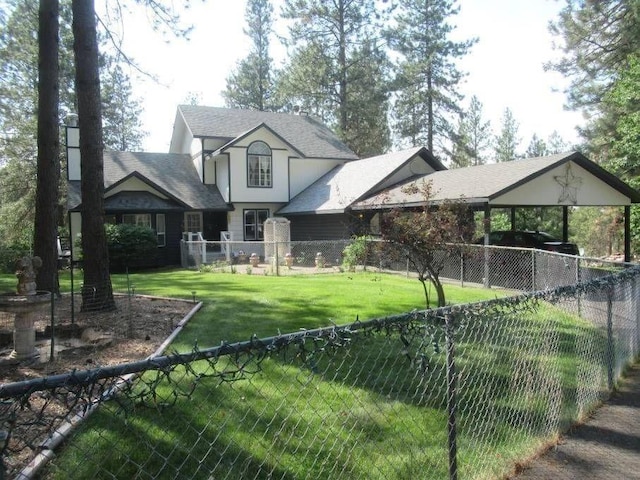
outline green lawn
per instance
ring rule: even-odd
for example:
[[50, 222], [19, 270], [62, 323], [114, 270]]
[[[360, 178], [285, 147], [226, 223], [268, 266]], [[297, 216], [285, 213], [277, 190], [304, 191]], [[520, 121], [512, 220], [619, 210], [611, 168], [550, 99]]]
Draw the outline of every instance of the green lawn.
[[[195, 291], [195, 298], [205, 305], [173, 347], [191, 348], [196, 340], [200, 346], [218, 345], [221, 341], [242, 341], [256, 335], [260, 337], [319, 327], [352, 323], [357, 318], [362, 320], [425, 308], [425, 298], [419, 280], [398, 275], [381, 274], [373, 272], [286, 276], [281, 277], [223, 273], [204, 273], [188, 270], [163, 270], [149, 273], [111, 274], [114, 291], [125, 292], [133, 286], [136, 294], [143, 294], [191, 299]], [[496, 290], [474, 289], [447, 285], [447, 302], [457, 304], [494, 298], [505, 293]], [[0, 291], [15, 289], [15, 278], [11, 275], [0, 275]], [[61, 291], [70, 292], [69, 272], [65, 270], [60, 279]], [[77, 269], [74, 278], [75, 291], [78, 291], [82, 281]], [[431, 294], [432, 306], [436, 299], [435, 291]]]
[[[355, 336], [347, 348], [296, 344], [260, 361], [260, 373], [254, 373], [259, 360], [243, 356], [196, 362], [186, 371], [182, 366], [157, 384], [152, 373], [143, 377], [154, 386], [154, 395], [145, 399], [132, 397], [103, 405], [57, 456], [46, 478], [264, 478], [443, 478], [447, 477], [446, 382], [443, 332], [428, 337], [422, 329], [388, 336], [383, 332]], [[461, 326], [457, 333], [459, 478], [499, 478], [517, 461], [533, 453], [548, 437], [549, 395], [559, 390], [567, 399], [575, 399], [577, 369], [586, 367], [575, 346], [602, 341], [596, 329], [544, 303], [538, 311], [500, 319], [482, 318]], [[191, 298], [191, 291], [205, 304], [173, 345], [182, 351], [234, 341], [289, 332], [395, 314], [423, 307], [422, 290], [418, 280], [376, 273], [341, 274], [283, 277], [171, 271], [130, 275], [137, 293]], [[465, 303], [495, 298], [499, 291], [446, 286], [449, 303]], [[560, 425], [568, 425], [579, 413], [574, 405], [561, 406]], [[113, 275], [115, 289], [126, 290], [127, 278]], [[220, 371], [232, 371], [242, 364], [242, 376], [220, 375]]]

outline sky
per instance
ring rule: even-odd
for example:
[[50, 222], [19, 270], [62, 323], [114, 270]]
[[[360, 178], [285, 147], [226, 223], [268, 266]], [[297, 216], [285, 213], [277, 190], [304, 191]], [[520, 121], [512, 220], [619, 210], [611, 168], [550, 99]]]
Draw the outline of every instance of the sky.
[[[581, 114], [564, 110], [565, 96], [563, 90], [567, 82], [557, 73], [544, 71], [543, 64], [560, 54], [552, 49], [553, 38], [548, 29], [549, 21], [555, 19], [564, 2], [556, 0], [459, 0], [460, 11], [450, 22], [457, 27], [452, 34], [456, 40], [477, 37], [478, 41], [458, 66], [468, 74], [459, 89], [465, 96], [464, 107], [475, 94], [483, 105], [484, 117], [490, 121], [494, 132], [498, 134], [505, 108], [510, 108], [519, 124], [520, 150], [524, 151], [534, 133], [546, 140], [555, 129], [569, 143], [577, 142], [576, 126], [583, 124]], [[245, 0], [207, 0], [203, 2], [193, 1], [190, 9], [181, 12], [183, 21], [195, 27], [188, 39], [172, 39], [168, 42], [159, 34], [152, 32], [148, 22], [141, 12], [129, 12], [123, 27], [123, 50], [137, 62], [143, 70], [155, 76], [156, 80], [133, 73], [134, 95], [140, 99], [144, 109], [141, 116], [142, 127], [148, 134], [143, 143], [144, 150], [154, 152], [168, 152], [177, 107], [195, 95], [200, 105], [223, 107], [224, 101], [220, 92], [225, 89], [227, 75], [248, 52], [250, 41], [244, 33]], [[274, 38], [271, 43], [273, 57], [279, 62], [287, 54]], [[280, 0], [273, 0], [275, 19], [278, 15]], [[276, 23], [275, 28], [280, 34], [284, 28]]]

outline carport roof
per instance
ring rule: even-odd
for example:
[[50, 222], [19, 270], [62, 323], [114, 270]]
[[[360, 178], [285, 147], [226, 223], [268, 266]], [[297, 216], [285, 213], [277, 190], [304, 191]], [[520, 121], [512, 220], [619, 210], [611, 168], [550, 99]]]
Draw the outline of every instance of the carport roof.
[[[369, 210], [419, 206], [424, 204], [425, 200], [421, 192], [413, 194], [406, 193], [405, 186], [417, 185], [426, 180], [432, 182], [432, 193], [431, 202], [438, 203], [446, 200], [455, 201], [463, 200], [471, 205], [516, 206], [517, 202], [510, 201], [505, 203], [509, 193], [570, 162], [582, 168], [626, 199], [624, 203], [618, 204], [640, 203], [640, 193], [578, 152], [570, 152], [548, 156], [434, 172], [428, 175], [401, 183], [358, 202], [351, 207], [355, 210]], [[565, 176], [555, 177], [555, 188], [562, 193], [554, 196], [540, 194], [535, 206], [566, 205], [577, 205], [581, 203], [572, 197], [571, 190], [577, 188], [582, 181], [567, 168]], [[561, 202], [563, 196], [567, 197]]]

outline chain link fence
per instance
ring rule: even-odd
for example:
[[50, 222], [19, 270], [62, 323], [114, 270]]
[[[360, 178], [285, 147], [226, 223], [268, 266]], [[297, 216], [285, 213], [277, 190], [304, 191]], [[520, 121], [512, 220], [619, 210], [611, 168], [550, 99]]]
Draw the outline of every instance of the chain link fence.
[[[627, 365], [637, 357], [640, 345], [640, 267], [607, 265], [585, 259], [528, 250], [470, 248], [452, 254], [440, 253], [441, 275], [450, 281], [532, 291], [488, 302], [420, 311], [339, 326], [274, 336], [184, 353], [157, 353], [144, 360], [0, 385], [0, 448], [3, 476], [10, 478], [252, 478], [367, 478], [500, 478], [553, 440], [573, 423], [585, 418], [609, 393]], [[395, 255], [387, 256], [371, 242], [347, 249], [354, 241], [337, 242], [293, 242], [287, 252], [296, 258], [290, 269], [284, 264], [283, 273], [374, 268], [409, 273]], [[319, 252], [326, 262], [315, 264]]]
[[[271, 242], [182, 242], [182, 267], [215, 272], [241, 273], [261, 275], [295, 275], [311, 273], [330, 273], [371, 269], [414, 275], [410, 265], [401, 251], [394, 251], [378, 238], [361, 237], [343, 240]], [[475, 245], [460, 245], [445, 251], [434, 252], [433, 262], [443, 280], [451, 282], [524, 291], [542, 290], [585, 282], [624, 267], [624, 264], [531, 249]]]

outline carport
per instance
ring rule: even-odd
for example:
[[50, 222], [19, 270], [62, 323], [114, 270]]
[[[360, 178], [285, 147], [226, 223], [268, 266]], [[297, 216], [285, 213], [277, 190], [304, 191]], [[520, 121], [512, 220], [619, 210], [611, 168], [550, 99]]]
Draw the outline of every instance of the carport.
[[425, 180], [432, 182], [432, 197], [429, 202], [435, 204], [445, 201], [463, 201], [475, 209], [484, 211], [485, 225], [485, 244], [488, 240], [492, 209], [510, 209], [512, 228], [515, 224], [515, 209], [525, 207], [563, 207], [563, 240], [568, 241], [568, 210], [572, 206], [609, 207], [619, 207], [624, 209], [624, 258], [627, 263], [631, 259], [630, 236], [630, 206], [640, 202], [640, 193], [577, 151], [555, 155], [440, 171], [424, 176], [414, 178], [354, 204], [351, 208], [356, 211], [377, 211], [395, 208], [412, 208], [424, 206], [425, 200], [420, 193], [407, 194], [404, 188], [412, 184], [416, 185]]

